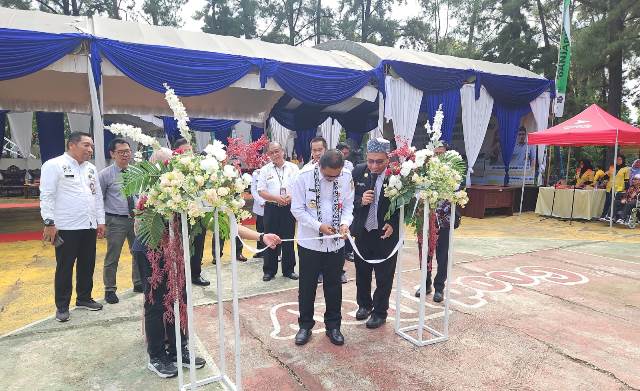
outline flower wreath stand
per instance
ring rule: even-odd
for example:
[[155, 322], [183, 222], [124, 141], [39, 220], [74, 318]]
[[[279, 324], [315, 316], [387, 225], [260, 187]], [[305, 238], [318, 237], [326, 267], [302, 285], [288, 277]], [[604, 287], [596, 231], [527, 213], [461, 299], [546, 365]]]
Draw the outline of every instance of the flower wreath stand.
[[[453, 253], [452, 248], [453, 242], [454, 224], [450, 223], [449, 234], [449, 244], [447, 272], [447, 279], [449, 281], [445, 284], [444, 317], [440, 328], [438, 329], [426, 325], [426, 316], [425, 312], [426, 298], [426, 286], [428, 250], [428, 243], [426, 254], [423, 249], [423, 256], [421, 262], [421, 267], [419, 309], [418, 323], [402, 327], [400, 326], [401, 320], [401, 312], [399, 309], [403, 293], [402, 284], [402, 259], [399, 255], [396, 267], [396, 303], [395, 332], [402, 337], [417, 346], [423, 346], [448, 341], [449, 335], [450, 282], [452, 278]], [[404, 224], [404, 206], [399, 209], [400, 219], [400, 237], [403, 238], [405, 233]], [[423, 222], [422, 227], [423, 238], [429, 238], [429, 224]], [[429, 222], [429, 205], [425, 203], [423, 218], [425, 222]], [[456, 207], [451, 207], [451, 222], [455, 221], [455, 213]], [[418, 336], [413, 336], [411, 332], [415, 332]]]
[[[242, 390], [240, 330], [238, 291], [238, 275], [236, 253], [236, 238], [238, 234], [238, 227], [236, 217], [230, 210], [209, 208], [204, 207], [203, 210], [209, 212], [214, 211], [214, 238], [216, 245], [216, 280], [218, 327], [218, 360], [216, 364], [219, 369], [220, 374], [198, 380], [196, 376], [194, 339], [196, 335], [194, 322], [192, 285], [190, 279], [191, 273], [189, 243], [188, 220], [186, 213], [181, 213], [182, 243], [185, 271], [186, 301], [189, 359], [189, 383], [185, 384], [182, 372], [182, 354], [177, 355], [178, 376], [179, 390], [194, 390], [199, 387], [215, 382], [221, 382], [230, 390]], [[228, 216], [230, 224], [231, 262], [232, 277], [231, 281], [232, 293], [234, 339], [235, 374], [235, 383], [231, 380], [227, 370], [225, 350], [226, 337], [224, 331], [225, 327], [223, 301], [223, 290], [222, 267], [220, 257], [220, 227], [218, 219], [218, 210]], [[180, 318], [178, 299], [174, 303], [176, 337], [176, 346], [181, 347]], [[174, 231], [170, 228], [170, 233]]]

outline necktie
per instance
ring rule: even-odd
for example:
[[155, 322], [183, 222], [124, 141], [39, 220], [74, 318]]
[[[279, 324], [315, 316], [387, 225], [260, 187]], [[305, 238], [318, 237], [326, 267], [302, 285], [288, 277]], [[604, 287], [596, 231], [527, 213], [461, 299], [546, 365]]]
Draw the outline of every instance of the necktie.
[[377, 187], [377, 183], [378, 175], [371, 173], [371, 181], [372, 185], [371, 186], [374, 193], [374, 199], [370, 206], [369, 215], [368, 213], [367, 219], [365, 223], [365, 230], [370, 231], [378, 228], [377, 210], [378, 196]]

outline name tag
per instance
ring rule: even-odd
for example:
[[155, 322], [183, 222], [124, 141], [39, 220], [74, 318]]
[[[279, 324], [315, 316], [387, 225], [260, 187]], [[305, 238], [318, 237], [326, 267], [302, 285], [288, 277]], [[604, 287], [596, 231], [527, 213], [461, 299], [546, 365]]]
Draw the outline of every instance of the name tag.
[[68, 174], [64, 175], [66, 178], [72, 178], [76, 177], [72, 174]]

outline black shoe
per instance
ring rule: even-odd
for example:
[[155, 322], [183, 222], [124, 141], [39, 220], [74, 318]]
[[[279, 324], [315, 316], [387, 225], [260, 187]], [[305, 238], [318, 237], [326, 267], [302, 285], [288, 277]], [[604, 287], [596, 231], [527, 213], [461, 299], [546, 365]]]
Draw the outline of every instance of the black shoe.
[[312, 332], [310, 329], [299, 329], [295, 337], [295, 344], [300, 346], [306, 344], [309, 340], [311, 338]]
[[298, 280], [299, 278], [298, 274], [294, 272], [291, 273], [287, 275], [285, 275], [283, 276], [292, 280]]
[[341, 282], [342, 284], [346, 284], [348, 281], [346, 274], [347, 273], [343, 271], [341, 275]]
[[[426, 296], [432, 292], [432, 288], [431, 285], [427, 285], [425, 291]], [[415, 297], [420, 298], [420, 288], [418, 288], [415, 293]]]
[[320, 273], [317, 280], [318, 283], [323, 283], [323, 277], [322, 273]]
[[61, 322], [67, 322], [70, 318], [70, 314], [68, 309], [58, 309], [57, 308], [55, 317], [56, 321]]
[[210, 284], [210, 282], [201, 276], [200, 276], [196, 278], [192, 278], [192, 282], [194, 285], [201, 286], [209, 286]]
[[115, 304], [119, 302], [119, 299], [116, 294], [115, 291], [105, 291], [105, 301], [109, 304]]
[[[190, 363], [189, 350], [185, 347], [182, 351], [182, 366], [189, 369]], [[203, 358], [196, 356], [195, 357], [195, 367], [196, 369], [200, 369], [204, 367], [206, 363], [206, 362]], [[170, 355], [170, 360], [173, 364], [177, 365], [177, 357], [174, 353]]]
[[169, 378], [174, 377], [178, 375], [178, 370], [175, 364], [165, 359], [155, 358], [151, 358], [147, 366], [148, 369], [155, 373], [162, 378]]
[[268, 274], [264, 274], [262, 280], [265, 282], [272, 280], [274, 277], [274, 275]]
[[236, 258], [238, 262], [247, 262], [248, 260], [244, 255], [240, 254], [236, 256]]
[[386, 318], [382, 318], [376, 315], [377, 314], [372, 314], [368, 321], [366, 323], [366, 327], [369, 329], [375, 329], [379, 327], [385, 323], [386, 322]]
[[143, 285], [141, 284], [135, 284], [133, 288], [133, 292], [138, 293], [143, 293]]
[[326, 334], [329, 338], [331, 342], [332, 343], [339, 346], [344, 344], [344, 337], [340, 331], [339, 329], [326, 329]]
[[90, 300], [76, 300], [76, 307], [81, 308], [83, 308], [92, 311], [97, 311], [102, 310], [103, 306], [102, 304], [98, 303], [92, 299], [88, 299]]
[[350, 262], [354, 262], [354, 253], [352, 252], [350, 252], [346, 254], [346, 260]]
[[371, 309], [368, 309], [364, 307], [359, 307], [357, 311], [355, 316], [357, 320], [363, 320], [368, 318], [371, 313]]
[[439, 291], [436, 291], [433, 296], [433, 301], [438, 303], [443, 301], [444, 297], [443, 292]]

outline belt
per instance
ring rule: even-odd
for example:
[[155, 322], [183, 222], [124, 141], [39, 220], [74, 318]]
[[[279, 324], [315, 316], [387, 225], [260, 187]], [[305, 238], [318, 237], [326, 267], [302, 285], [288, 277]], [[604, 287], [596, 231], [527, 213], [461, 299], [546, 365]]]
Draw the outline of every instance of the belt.
[[278, 203], [271, 201], [267, 201], [266, 200], [265, 205], [274, 206], [280, 208], [286, 208], [290, 206], [291, 205], [285, 205], [283, 206], [278, 204]]
[[109, 213], [105, 212], [105, 215], [115, 217], [130, 218], [130, 216], [128, 215], [124, 215]]

